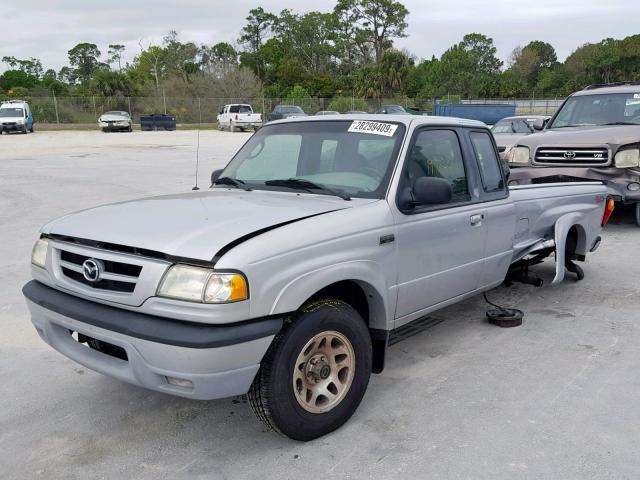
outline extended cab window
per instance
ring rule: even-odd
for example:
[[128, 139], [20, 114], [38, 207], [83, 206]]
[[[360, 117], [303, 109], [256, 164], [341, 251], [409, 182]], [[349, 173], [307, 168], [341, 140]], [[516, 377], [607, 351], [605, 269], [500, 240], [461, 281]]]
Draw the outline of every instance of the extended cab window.
[[458, 136], [453, 130], [424, 130], [419, 132], [405, 164], [402, 181], [404, 187], [412, 187], [416, 179], [423, 176], [443, 178], [449, 182], [453, 192], [452, 203], [468, 202], [471, 198], [469, 191], [465, 167]]
[[498, 157], [495, 152], [494, 146], [488, 133], [482, 132], [471, 132], [470, 137], [478, 163], [479, 168], [484, 189], [487, 192], [494, 192], [504, 190], [504, 183]]

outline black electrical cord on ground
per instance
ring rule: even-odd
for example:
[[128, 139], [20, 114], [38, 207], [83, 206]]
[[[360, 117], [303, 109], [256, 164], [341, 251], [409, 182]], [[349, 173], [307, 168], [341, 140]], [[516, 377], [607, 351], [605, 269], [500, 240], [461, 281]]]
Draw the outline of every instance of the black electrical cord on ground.
[[487, 311], [486, 315], [490, 323], [494, 324], [501, 327], [515, 327], [521, 325], [524, 314], [524, 312], [518, 309], [506, 308], [496, 304], [490, 301], [485, 292], [483, 295], [486, 302], [496, 308]]

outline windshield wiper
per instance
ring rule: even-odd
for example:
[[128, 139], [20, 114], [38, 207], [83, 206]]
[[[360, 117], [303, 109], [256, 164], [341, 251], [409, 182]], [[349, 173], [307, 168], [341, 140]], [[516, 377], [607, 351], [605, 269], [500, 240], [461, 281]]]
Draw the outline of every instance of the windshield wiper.
[[628, 122], [620, 121], [618, 122], [612, 122], [603, 124], [603, 125], [610, 126], [620, 125], [625, 126], [625, 125], [634, 126], [640, 126], [640, 124], [638, 123]]
[[236, 179], [226, 176], [218, 178], [214, 181], [213, 185], [224, 185], [233, 186], [237, 188], [240, 188], [246, 191], [251, 191], [252, 189], [245, 184], [244, 180]]
[[295, 189], [300, 189], [312, 192], [314, 190], [319, 190], [332, 195], [337, 196], [347, 201], [351, 200], [351, 198], [346, 192], [332, 189], [323, 185], [307, 180], [294, 178], [290, 178], [288, 179], [282, 179], [268, 180], [263, 183], [268, 186], [280, 186]]

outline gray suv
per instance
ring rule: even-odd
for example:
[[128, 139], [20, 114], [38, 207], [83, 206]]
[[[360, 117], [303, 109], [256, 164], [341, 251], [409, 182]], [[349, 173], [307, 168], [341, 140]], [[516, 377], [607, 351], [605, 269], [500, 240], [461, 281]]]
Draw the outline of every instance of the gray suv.
[[636, 204], [636, 220], [640, 227], [640, 81], [614, 84], [592, 85], [568, 97], [549, 122], [543, 131], [520, 139], [514, 147], [505, 152], [504, 158], [512, 169], [510, 184], [539, 183], [596, 180], [602, 181], [607, 185], [609, 193], [617, 202]]

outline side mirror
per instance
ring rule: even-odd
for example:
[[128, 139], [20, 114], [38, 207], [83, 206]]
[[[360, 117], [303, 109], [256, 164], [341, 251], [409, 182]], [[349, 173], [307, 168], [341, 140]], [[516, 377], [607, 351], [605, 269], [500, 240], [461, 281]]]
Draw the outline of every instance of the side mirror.
[[537, 119], [531, 124], [534, 130], [540, 131], [543, 130], [547, 122], [547, 120], [543, 119]]
[[214, 170], [211, 174], [211, 183], [210, 187], [212, 187], [217, 179], [219, 178], [223, 171], [223, 169], [216, 169], [218, 170]]
[[407, 210], [411, 209], [417, 205], [437, 205], [449, 203], [452, 199], [453, 193], [451, 186], [447, 180], [436, 177], [418, 177], [415, 182], [413, 188], [407, 188], [402, 191], [400, 198], [400, 203], [402, 208]]

